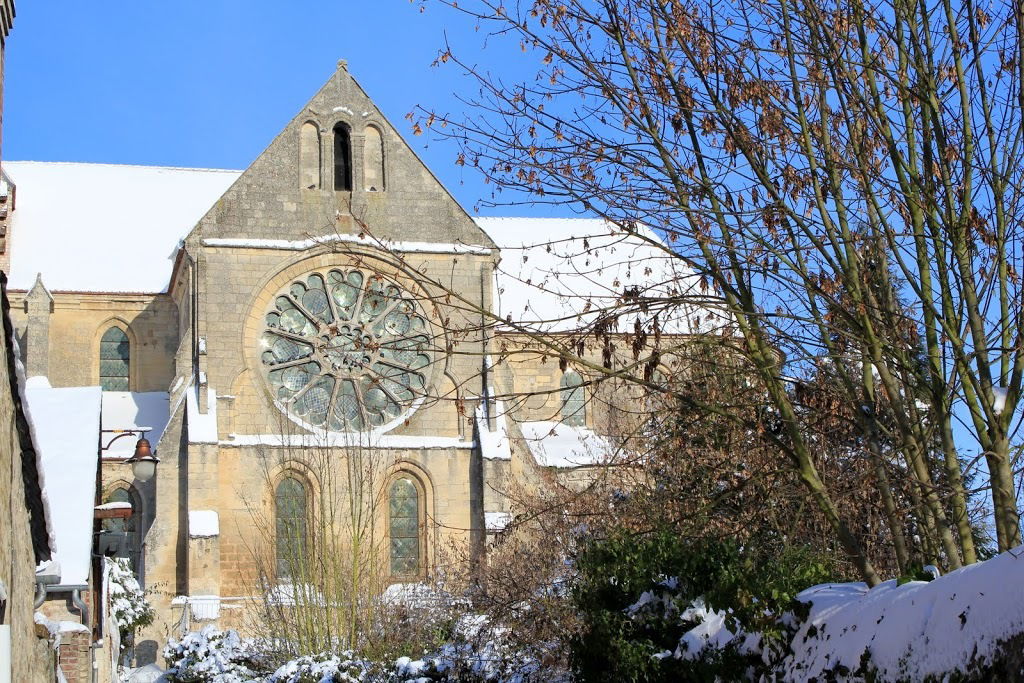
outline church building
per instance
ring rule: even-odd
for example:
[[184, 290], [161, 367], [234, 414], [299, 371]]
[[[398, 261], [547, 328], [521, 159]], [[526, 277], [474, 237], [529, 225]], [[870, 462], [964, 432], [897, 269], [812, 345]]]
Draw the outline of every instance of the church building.
[[[367, 531], [379, 546], [374, 564], [381, 585], [415, 582], [454, 556], [482, 562], [488, 544], [510, 520], [509, 487], [541, 486], [546, 477], [581, 478], [613, 453], [586, 369], [567, 367], [532, 346], [526, 328], [557, 335], [578, 328], [628, 286], [642, 286], [665, 255], [596, 219], [475, 218], [456, 202], [340, 62], [337, 71], [244, 171], [5, 160], [0, 265], [9, 275], [11, 314], [31, 385], [38, 387], [101, 387], [97, 441], [63, 457], [102, 460], [102, 501], [131, 504], [131, 517], [104, 521], [111, 551], [130, 557], [157, 607], [153, 639], [210, 623], [241, 626], [247, 601], [296, 579], [318, 523], [349, 541]], [[136, 480], [127, 461], [143, 436], [160, 462], [149, 481]], [[355, 524], [350, 516], [365, 510], [370, 520]], [[329, 516], [344, 507], [346, 520]]]

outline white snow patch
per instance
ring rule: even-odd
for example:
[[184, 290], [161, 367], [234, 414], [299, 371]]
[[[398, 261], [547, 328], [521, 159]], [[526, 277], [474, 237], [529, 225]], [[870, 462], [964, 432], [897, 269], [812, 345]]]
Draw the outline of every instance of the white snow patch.
[[198, 621], [205, 621], [218, 619], [220, 615], [221, 603], [220, 597], [216, 595], [197, 595], [187, 597], [187, 602], [194, 618]]
[[[603, 219], [578, 219], [476, 217], [475, 221], [499, 247], [502, 259], [495, 275], [496, 314], [535, 330], [560, 331], [578, 329], [593, 323], [601, 314], [610, 312], [619, 316], [619, 331], [632, 329], [635, 319], [649, 324], [657, 313], [662, 332], [686, 334], [711, 331], [722, 327], [726, 318], [714, 311], [720, 307], [720, 299], [700, 289], [698, 277], [666, 248], [654, 232], [641, 226], [632, 234]], [[688, 298], [686, 303], [659, 310], [642, 310], [645, 298], [653, 300]], [[625, 306], [622, 297], [627, 288], [634, 292], [636, 305]]]
[[708, 608], [702, 599], [697, 598], [679, 615], [682, 621], [697, 621], [698, 624], [683, 634], [674, 655], [676, 658], [688, 660], [698, 659], [705, 648], [709, 648], [719, 650], [725, 648], [735, 636], [726, 626], [725, 620], [727, 616], [725, 612]]
[[131, 502], [109, 502], [98, 505], [93, 508], [96, 510], [107, 510], [128, 509], [132, 508]]
[[31, 417], [35, 441], [44, 473], [44, 495], [48, 503], [54, 534], [53, 559], [59, 562], [62, 570], [61, 582], [66, 585], [85, 585], [88, 580], [90, 567], [96, 471], [98, 461], [97, 442], [100, 426], [101, 391], [99, 387], [51, 388], [36, 387], [25, 389], [26, 411]]
[[189, 510], [189, 518], [188, 531], [191, 538], [214, 537], [219, 536], [219, 517], [217, 512], [212, 510]]
[[511, 460], [511, 447], [506, 420], [504, 403], [497, 400], [493, 402], [494, 408], [493, 420], [495, 429], [491, 430], [487, 417], [488, 409], [487, 398], [482, 398], [476, 407], [475, 416], [477, 429], [476, 434], [483, 457], [488, 459]]
[[[116, 429], [121, 430], [147, 427], [151, 428], [146, 435], [153, 447], [157, 446], [169, 420], [169, 394], [165, 392], [131, 392], [107, 391], [102, 393], [102, 428], [106, 430]], [[137, 437], [120, 438], [113, 442], [110, 448], [103, 452], [104, 457], [131, 457], [134, 453]], [[111, 434], [103, 434], [104, 446], [112, 441], [115, 435]]]
[[187, 415], [188, 437], [190, 443], [201, 443], [214, 444], [218, 443], [216, 400], [216, 391], [211, 387], [206, 389], [207, 393], [207, 414], [199, 413], [198, 398], [201, 387], [195, 387], [192, 391], [188, 392], [186, 401], [187, 405]]
[[521, 422], [519, 426], [526, 444], [538, 464], [548, 467], [568, 468], [608, 463], [615, 452], [608, 439], [585, 427], [573, 426], [553, 421]]
[[336, 243], [352, 243], [385, 249], [389, 251], [409, 253], [433, 253], [489, 255], [493, 249], [485, 246], [448, 243], [379, 240], [368, 235], [338, 234], [322, 235], [300, 240], [235, 238], [210, 238], [202, 240], [203, 246], [302, 251], [318, 246]]
[[179, 242], [239, 176], [239, 171], [57, 162], [4, 161], [3, 167], [16, 186], [16, 208], [11, 215], [11, 264], [9, 288], [29, 290], [39, 272], [50, 291], [142, 292], [154, 293], [166, 291]]
[[485, 512], [485, 529], [490, 532], [499, 532], [505, 530], [511, 522], [513, 516], [508, 512]]
[[[928, 582], [911, 582], [898, 586], [891, 580], [869, 590], [864, 583], [822, 584], [803, 591], [796, 598], [812, 604], [810, 615], [793, 640], [794, 653], [785, 672], [802, 680], [825, 677], [823, 672], [840, 665], [855, 671], [865, 650], [869, 650], [881, 680], [922, 680], [929, 677], [939, 678], [976, 658], [979, 662], [990, 661], [1006, 638], [1024, 632], [1024, 545], [983, 562], [970, 565]], [[817, 635], [807, 636], [813, 626]]]

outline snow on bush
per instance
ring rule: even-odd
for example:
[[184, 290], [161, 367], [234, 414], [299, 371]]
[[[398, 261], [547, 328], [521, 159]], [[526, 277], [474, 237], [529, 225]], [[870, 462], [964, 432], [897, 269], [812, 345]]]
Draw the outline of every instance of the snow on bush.
[[825, 584], [808, 588], [796, 598], [811, 605], [810, 614], [792, 640], [793, 655], [784, 662], [783, 674], [792, 679], [826, 678], [825, 674], [873, 676], [878, 680], [918, 680], [986, 676], [994, 670], [1007, 680], [1021, 678], [1021, 641], [1024, 636], [1024, 545], [986, 561], [962, 568], [929, 582], [916, 581], [898, 585], [891, 580], [869, 590], [864, 583]]
[[251, 642], [241, 639], [236, 631], [230, 630], [223, 632], [212, 626], [206, 626], [199, 632], [188, 633], [179, 641], [171, 639], [163, 651], [163, 656], [168, 666], [165, 676], [170, 683], [247, 683], [265, 679], [260, 676], [261, 655]]
[[127, 634], [152, 623], [154, 615], [153, 610], [131, 567], [128, 558], [108, 558], [107, 562], [109, 598], [112, 614], [122, 634]]
[[356, 658], [351, 652], [346, 651], [338, 655], [323, 654], [316, 656], [304, 656], [290, 661], [280, 667], [267, 679], [268, 683], [362, 683], [373, 666], [369, 663]]

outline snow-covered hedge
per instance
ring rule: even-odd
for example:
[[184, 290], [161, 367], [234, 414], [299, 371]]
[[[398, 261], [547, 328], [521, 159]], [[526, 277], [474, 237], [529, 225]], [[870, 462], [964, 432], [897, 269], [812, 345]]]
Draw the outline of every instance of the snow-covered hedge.
[[127, 634], [152, 623], [154, 616], [153, 610], [146, 597], [145, 591], [140, 586], [127, 558], [108, 558], [107, 563], [109, 596], [112, 614], [122, 635]]
[[672, 619], [686, 627], [675, 648], [651, 653], [652, 658], [715, 662], [728, 655], [756, 656], [761, 662], [747, 670], [748, 680], [815, 680], [1024, 680], [1024, 546], [991, 559], [963, 568], [929, 582], [913, 581], [899, 585], [892, 580], [870, 589], [863, 583], [829, 583], [811, 587], [796, 595], [797, 602], [805, 606], [803, 618], [789, 611], [778, 618], [786, 642], [766, 643], [757, 633], [746, 633], [727, 611], [714, 609], [697, 600], [680, 610], [674, 594], [675, 582], [668, 580], [662, 591], [646, 591], [625, 611], [631, 618], [650, 621]]
[[234, 631], [222, 631], [208, 625], [200, 633], [189, 633], [179, 641], [171, 640], [163, 652], [167, 665], [166, 680], [172, 683], [423, 683], [450, 681], [486, 683], [527, 683], [531, 681], [558, 683], [560, 679], [542, 671], [537, 655], [514, 650], [506, 639], [507, 631], [501, 628], [492, 628], [483, 616], [461, 620], [458, 640], [443, 646], [436, 651], [416, 659], [406, 656], [387, 662], [375, 662], [360, 658], [351, 652], [298, 657], [275, 668], [262, 657], [260, 648], [251, 641], [244, 640]]
[[212, 626], [206, 626], [199, 632], [188, 633], [180, 641], [171, 639], [163, 650], [163, 656], [168, 666], [166, 677], [170, 683], [247, 683], [266, 679], [260, 675], [264, 667], [262, 656], [250, 641], [242, 640], [234, 630], [221, 631]]

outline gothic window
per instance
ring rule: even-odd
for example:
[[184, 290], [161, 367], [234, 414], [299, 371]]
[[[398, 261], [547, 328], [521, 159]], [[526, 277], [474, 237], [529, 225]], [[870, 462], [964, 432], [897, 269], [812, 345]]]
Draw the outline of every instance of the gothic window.
[[278, 578], [291, 577], [299, 571], [306, 556], [307, 524], [307, 505], [306, 488], [297, 478], [287, 477], [280, 482], [275, 491], [276, 549], [276, 565]]
[[366, 127], [364, 133], [364, 183], [366, 191], [383, 191], [385, 187], [383, 140], [379, 129], [372, 125]]
[[390, 487], [389, 498], [390, 566], [392, 575], [398, 577], [412, 577], [420, 574], [422, 565], [421, 558], [421, 530], [419, 490], [411, 478], [404, 476], [395, 480]]
[[105, 531], [121, 536], [120, 550], [116, 556], [128, 558], [132, 569], [136, 576], [140, 576], [142, 548], [141, 535], [141, 499], [133, 489], [124, 486], [114, 489], [106, 498], [103, 503], [129, 503], [132, 507], [132, 515], [127, 518], [104, 519], [101, 525]]
[[351, 138], [349, 129], [344, 123], [339, 123], [334, 126], [333, 132], [334, 140], [334, 190], [339, 191], [352, 191], [352, 171]]
[[337, 432], [360, 432], [397, 424], [424, 394], [432, 356], [430, 327], [417, 302], [409, 293], [380, 276], [358, 269], [333, 268], [314, 272], [292, 282], [275, 297], [272, 309], [267, 313], [261, 341], [263, 370], [273, 396], [280, 408], [305, 425]]
[[585, 426], [585, 392], [581, 375], [571, 370], [564, 373], [561, 380], [561, 417], [564, 424], [576, 426]]
[[129, 371], [130, 349], [128, 336], [123, 330], [117, 327], [111, 327], [102, 336], [100, 346], [100, 383], [103, 391], [129, 391]]
[[316, 189], [320, 187], [320, 168], [321, 164], [320, 139], [319, 129], [315, 123], [307, 122], [302, 125], [300, 133], [300, 148], [299, 163], [300, 189]]

